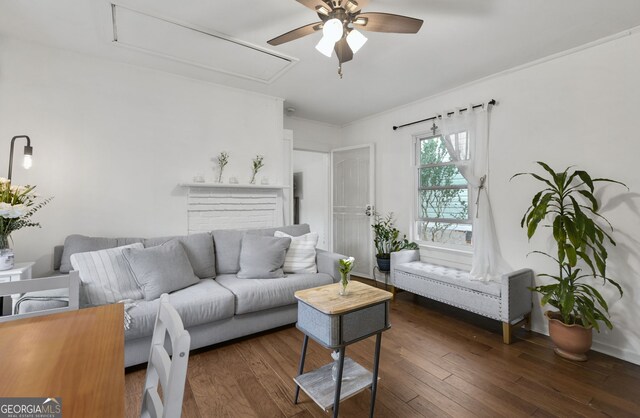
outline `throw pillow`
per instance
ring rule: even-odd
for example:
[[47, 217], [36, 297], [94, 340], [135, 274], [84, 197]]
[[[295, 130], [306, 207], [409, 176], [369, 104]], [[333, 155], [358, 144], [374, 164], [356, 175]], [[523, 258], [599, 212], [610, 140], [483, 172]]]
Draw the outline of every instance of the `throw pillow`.
[[81, 283], [80, 301], [81, 306], [94, 305], [94, 306], [115, 303], [127, 299], [143, 299], [143, 294], [136, 281], [123, 254], [124, 250], [144, 248], [142, 242], [129, 245], [96, 251], [77, 253], [70, 255], [70, 262], [73, 269], [79, 271]]
[[291, 243], [286, 253], [283, 269], [285, 273], [317, 273], [316, 258], [316, 248], [319, 237], [317, 233], [308, 233], [297, 237], [289, 235], [281, 231], [276, 231], [274, 234], [275, 237], [285, 237], [291, 239]]
[[139, 249], [128, 248], [123, 251], [124, 256], [128, 262], [134, 275], [135, 279], [142, 290], [145, 300], [154, 300], [164, 293], [168, 293], [185, 288], [199, 282], [199, 278], [195, 274], [182, 244], [176, 240], [172, 240], [162, 245]]
[[240, 256], [240, 270], [236, 276], [241, 279], [258, 279], [277, 278], [284, 277], [284, 273], [282, 268], [284, 263], [286, 252], [291, 242], [291, 238], [282, 238], [253, 235], [246, 234], [242, 239], [242, 246]]
[[216, 262], [213, 239], [211, 233], [199, 233], [184, 236], [164, 237], [146, 239], [142, 242], [146, 248], [152, 247], [164, 244], [172, 240], [176, 240], [181, 243], [185, 251], [195, 273], [200, 279], [215, 278], [216, 274]]

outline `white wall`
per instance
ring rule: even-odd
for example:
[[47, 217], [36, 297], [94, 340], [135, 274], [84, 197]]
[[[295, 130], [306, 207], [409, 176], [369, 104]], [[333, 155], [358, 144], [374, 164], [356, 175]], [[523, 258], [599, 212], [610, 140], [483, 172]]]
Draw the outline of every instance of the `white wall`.
[[[155, 236], [187, 233], [186, 191], [176, 185], [189, 180], [198, 173], [204, 173], [208, 181], [214, 178], [212, 158], [225, 149], [232, 156], [224, 176], [235, 176], [245, 184], [249, 180], [251, 159], [257, 154], [264, 154], [266, 164], [262, 175], [268, 176], [272, 184], [282, 183], [283, 171], [282, 149], [283, 129], [282, 100], [179, 77], [151, 70], [96, 59], [91, 57], [14, 40], [1, 38], [0, 46], [0, 174], [6, 174], [9, 142], [13, 135], [26, 134], [31, 137], [34, 150], [34, 166], [28, 172], [17, 166], [14, 171], [14, 184], [36, 184], [40, 194], [56, 198], [36, 216], [43, 228], [20, 230], [13, 235], [17, 261], [36, 260], [36, 275], [50, 270], [53, 246], [61, 243], [68, 234], [76, 233], [101, 236]], [[17, 160], [21, 159], [22, 147], [19, 143]]]
[[342, 142], [341, 135], [341, 127], [325, 123], [289, 116], [285, 116], [284, 121], [284, 127], [293, 131], [294, 141], [294, 149], [311, 151], [328, 152], [341, 146]]
[[325, 153], [294, 150], [294, 164], [293, 169], [294, 173], [302, 172], [303, 178], [303, 182], [302, 186], [303, 196], [300, 200], [300, 223], [308, 223], [313, 231], [319, 234], [318, 248], [328, 250], [329, 246], [329, 225], [330, 221], [329, 184], [330, 169], [329, 164], [329, 154]]
[[[549, 270], [550, 264], [534, 255], [525, 257], [533, 249], [549, 249], [551, 244], [542, 232], [529, 243], [519, 221], [538, 185], [524, 178], [509, 183], [509, 178], [516, 172], [535, 169], [534, 160], [544, 160], [559, 169], [573, 164], [597, 176], [610, 177], [624, 182], [632, 189], [630, 194], [618, 187], [607, 187], [600, 195], [605, 203], [602, 210], [616, 228], [618, 248], [610, 251], [609, 274], [620, 281], [625, 290], [625, 296], [619, 300], [612, 288], [605, 289], [616, 329], [595, 334], [595, 348], [640, 364], [640, 330], [637, 319], [640, 315], [640, 214], [640, 178], [637, 169], [640, 152], [640, 94], [640, 35], [636, 34], [515, 71], [502, 74], [456, 90], [350, 124], [343, 129], [345, 145], [375, 142], [377, 149], [377, 202], [379, 210], [396, 212], [400, 229], [409, 231], [412, 190], [411, 153], [412, 135], [430, 127], [424, 124], [393, 131], [392, 126], [429, 117], [440, 112], [495, 98], [500, 103], [492, 111], [489, 190], [503, 253], [513, 268], [532, 267], [538, 274]], [[546, 323], [542, 317], [540, 308], [536, 305], [533, 325], [536, 330], [546, 332]]]

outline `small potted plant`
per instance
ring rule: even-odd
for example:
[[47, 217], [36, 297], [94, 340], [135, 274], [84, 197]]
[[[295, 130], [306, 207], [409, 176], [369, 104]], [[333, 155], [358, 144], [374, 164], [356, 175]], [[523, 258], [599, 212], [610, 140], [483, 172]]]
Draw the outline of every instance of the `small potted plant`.
[[393, 213], [390, 213], [383, 217], [376, 213], [374, 216], [374, 222], [372, 226], [374, 233], [374, 243], [376, 251], [376, 256], [378, 268], [381, 272], [386, 272], [390, 271], [391, 253], [407, 249], [415, 250], [419, 248], [415, 242], [409, 242], [405, 234], [400, 240], [400, 231], [394, 226]]
[[255, 184], [256, 176], [259, 171], [263, 166], [264, 168], [264, 157], [260, 155], [257, 155], [252, 161], [252, 176], [250, 180], [250, 184]]
[[534, 173], [518, 173], [511, 178], [527, 175], [542, 183], [543, 189], [535, 194], [529, 207], [522, 218], [521, 227], [526, 228], [528, 239], [532, 238], [541, 224], [552, 233], [555, 248], [552, 254], [541, 251], [532, 252], [552, 259], [557, 266], [556, 274], [538, 274], [552, 280], [548, 283], [531, 288], [542, 295], [541, 305], [550, 305], [557, 310], [545, 312], [549, 322], [549, 334], [556, 347], [555, 352], [562, 357], [577, 361], [585, 361], [592, 342], [592, 329], [599, 331], [601, 321], [611, 330], [613, 326], [609, 319], [608, 304], [597, 288], [591, 284], [599, 280], [604, 285], [613, 285], [622, 297], [623, 291], [619, 284], [607, 276], [606, 265], [608, 254], [605, 245], [617, 245], [611, 236], [613, 229], [611, 225], [599, 212], [600, 206], [595, 193], [597, 183], [616, 183], [626, 187], [623, 183], [605, 178], [593, 178], [585, 171], [568, 168], [561, 172], [556, 172], [543, 162], [537, 162], [546, 171], [545, 176]]
[[221, 152], [216, 159], [217, 163], [219, 167], [219, 171], [217, 183], [222, 183], [222, 178], [223, 172], [225, 168], [229, 161], [229, 154], [226, 152]]

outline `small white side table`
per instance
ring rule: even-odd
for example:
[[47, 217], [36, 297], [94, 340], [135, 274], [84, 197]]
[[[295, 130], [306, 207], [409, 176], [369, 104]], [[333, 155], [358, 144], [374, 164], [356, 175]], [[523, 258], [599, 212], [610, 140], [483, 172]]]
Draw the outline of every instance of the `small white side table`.
[[[25, 262], [23, 263], [16, 263], [12, 269], [8, 270], [0, 271], [0, 282], [10, 282], [14, 281], [32, 279], [32, 266], [36, 263], [32, 262]], [[2, 312], [0, 312], [1, 315], [9, 314], [13, 314], [13, 309], [16, 303], [22, 295], [16, 294], [11, 296], [12, 300], [11, 307], [11, 312], [7, 312], [8, 310], [4, 303], [5, 299], [4, 297], [0, 296], [2, 299]]]

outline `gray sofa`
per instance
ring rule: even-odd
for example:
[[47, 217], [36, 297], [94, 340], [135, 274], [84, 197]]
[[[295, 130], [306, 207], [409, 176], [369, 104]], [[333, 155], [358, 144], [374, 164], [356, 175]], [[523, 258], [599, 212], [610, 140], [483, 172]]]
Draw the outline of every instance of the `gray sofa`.
[[[197, 284], [171, 293], [170, 301], [179, 313], [191, 337], [191, 350], [296, 322], [297, 318], [297, 305], [294, 296], [295, 291], [332, 283], [338, 281], [338, 260], [344, 256], [317, 249], [317, 260], [318, 274], [288, 274], [285, 278], [265, 279], [237, 279], [242, 239], [245, 234], [272, 236], [275, 231], [282, 231], [293, 236], [299, 236], [310, 232], [307, 224], [266, 229], [246, 230], [220, 230], [211, 232], [214, 250], [209, 259], [202, 249], [184, 246], [196, 272], [196, 265], [215, 261], [215, 278], [201, 278]], [[129, 328], [125, 330], [125, 367], [147, 362], [159, 299], [150, 301], [139, 300], [127, 309], [131, 322]], [[115, 239], [69, 236], [65, 242], [66, 248], [56, 248], [54, 265], [62, 274], [70, 270], [69, 258], [72, 253], [93, 251], [141, 242], [146, 247], [159, 245], [175, 237], [145, 239], [137, 238], [121, 238]], [[64, 293], [34, 293], [23, 295], [16, 308], [21, 313], [65, 305]]]

